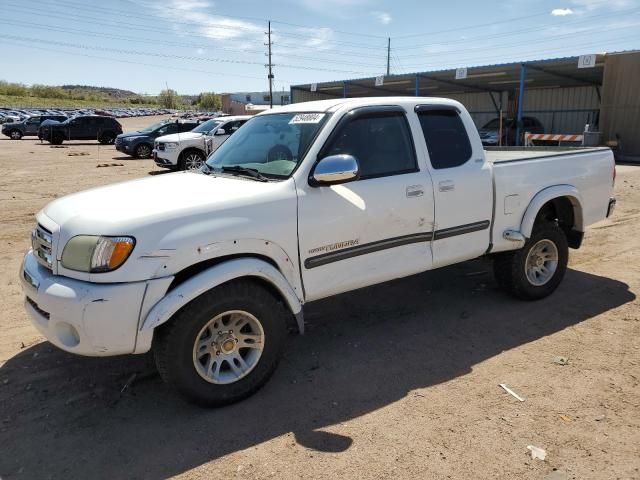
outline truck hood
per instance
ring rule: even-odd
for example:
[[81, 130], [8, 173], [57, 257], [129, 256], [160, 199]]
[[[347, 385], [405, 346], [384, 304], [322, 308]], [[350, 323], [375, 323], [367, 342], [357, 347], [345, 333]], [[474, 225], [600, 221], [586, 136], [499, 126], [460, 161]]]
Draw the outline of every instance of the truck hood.
[[161, 142], [178, 142], [188, 140], [192, 140], [197, 139], [203, 137], [203, 133], [186, 132], [182, 133], [177, 133], [163, 136], [156, 139], [156, 141]]
[[176, 219], [179, 223], [188, 218], [200, 215], [213, 216], [221, 210], [232, 210], [269, 201], [270, 193], [277, 191], [279, 182], [259, 182], [248, 179], [208, 175], [190, 172], [178, 172], [96, 188], [66, 196], [52, 202], [41, 212], [61, 228], [61, 238], [81, 234], [108, 235], [127, 235], [142, 230], [151, 225], [170, 224]]

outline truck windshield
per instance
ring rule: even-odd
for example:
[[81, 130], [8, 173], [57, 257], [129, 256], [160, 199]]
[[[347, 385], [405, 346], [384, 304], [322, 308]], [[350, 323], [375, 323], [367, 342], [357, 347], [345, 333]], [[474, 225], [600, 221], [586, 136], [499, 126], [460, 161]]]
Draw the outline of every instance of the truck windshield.
[[267, 177], [278, 178], [285, 178], [290, 175], [304, 156], [307, 150], [330, 115], [325, 113], [299, 113], [291, 112], [260, 115], [251, 119], [210, 155], [206, 162], [209, 167], [215, 171], [226, 167], [240, 167], [257, 170], [261, 174]]
[[192, 132], [207, 134], [208, 133], [219, 125], [224, 122], [221, 120], [211, 119], [201, 124], [192, 130]]

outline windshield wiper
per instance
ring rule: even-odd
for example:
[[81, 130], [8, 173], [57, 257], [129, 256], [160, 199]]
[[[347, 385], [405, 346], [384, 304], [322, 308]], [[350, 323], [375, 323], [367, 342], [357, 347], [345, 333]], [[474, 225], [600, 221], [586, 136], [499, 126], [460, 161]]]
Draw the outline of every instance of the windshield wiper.
[[232, 166], [221, 166], [220, 169], [223, 172], [238, 173], [236, 174], [244, 175], [262, 182], [267, 182], [268, 178], [261, 174], [259, 170], [252, 168], [243, 167], [238, 165], [234, 165]]

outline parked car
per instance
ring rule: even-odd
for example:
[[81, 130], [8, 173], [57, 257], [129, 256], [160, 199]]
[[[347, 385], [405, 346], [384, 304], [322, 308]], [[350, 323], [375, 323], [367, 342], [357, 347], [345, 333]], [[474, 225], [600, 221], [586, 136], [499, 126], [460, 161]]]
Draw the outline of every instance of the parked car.
[[[483, 145], [488, 146], [496, 146], [500, 144], [500, 118], [495, 118], [478, 130]], [[517, 125], [516, 119], [510, 118], [503, 118], [502, 135], [502, 140], [501, 145], [506, 146], [515, 144]], [[520, 129], [521, 139], [521, 144], [525, 132], [534, 133], [545, 133], [543, 125], [537, 118], [525, 116], [522, 119], [522, 128]]]
[[[31, 248], [24, 258], [20, 273], [26, 308], [36, 329], [58, 348], [80, 355], [101, 356], [144, 353], [153, 348], [160, 376], [189, 399], [203, 405], [221, 405], [244, 399], [265, 384], [275, 369], [285, 345], [288, 328], [304, 330], [304, 304], [352, 290], [491, 254], [498, 284], [515, 297], [532, 301], [548, 296], [559, 286], [567, 268], [569, 248], [580, 248], [586, 227], [613, 214], [615, 165], [609, 148], [484, 151], [471, 117], [462, 104], [445, 98], [386, 97], [325, 100], [285, 106], [255, 115], [210, 156], [200, 172], [158, 176], [92, 189], [55, 200], [38, 213]], [[282, 133], [292, 129], [297, 145], [282, 145]], [[393, 338], [399, 344], [412, 338]]]
[[67, 120], [67, 117], [62, 115], [43, 115], [35, 115], [27, 118], [19, 122], [6, 123], [2, 125], [1, 133], [15, 140], [19, 140], [24, 136], [37, 136], [41, 123], [46, 120], [53, 120], [60, 122]]
[[141, 130], [132, 132], [124, 133], [117, 136], [115, 142], [116, 149], [121, 152], [139, 158], [149, 158], [152, 153], [154, 145], [154, 140], [158, 137], [171, 134], [189, 132], [199, 125], [197, 121], [162, 121], [151, 125]]
[[190, 132], [159, 137], [155, 141], [153, 155], [154, 160], [157, 165], [165, 168], [185, 170], [199, 169], [202, 165], [210, 152], [214, 150], [241, 127], [251, 116], [231, 116], [209, 120], [199, 125]]
[[96, 140], [102, 144], [109, 144], [114, 143], [116, 136], [122, 133], [122, 127], [120, 123], [112, 117], [93, 115], [87, 115], [83, 116], [77, 116], [60, 123], [43, 126], [39, 130], [39, 137], [44, 140], [57, 145], [62, 144], [64, 140]]

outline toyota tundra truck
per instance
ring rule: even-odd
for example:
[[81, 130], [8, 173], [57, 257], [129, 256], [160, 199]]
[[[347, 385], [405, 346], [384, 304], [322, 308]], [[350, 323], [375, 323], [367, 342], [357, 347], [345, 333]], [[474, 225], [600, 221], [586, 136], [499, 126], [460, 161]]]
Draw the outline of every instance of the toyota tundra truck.
[[276, 367], [290, 330], [304, 331], [304, 307], [308, 303], [360, 288], [484, 256], [492, 256], [497, 283], [510, 294], [524, 300], [538, 300], [553, 293], [566, 273], [569, 248], [580, 248], [586, 227], [613, 214], [615, 169], [612, 152], [606, 148], [543, 148], [484, 150], [470, 115], [460, 103], [444, 98], [395, 97], [327, 100], [283, 106], [255, 116], [210, 155], [199, 171], [178, 172], [101, 187], [56, 199], [41, 210], [20, 273], [26, 308], [37, 330], [56, 346], [71, 353], [89, 356], [153, 353], [162, 378], [193, 402], [213, 407], [243, 399], [264, 385]]

